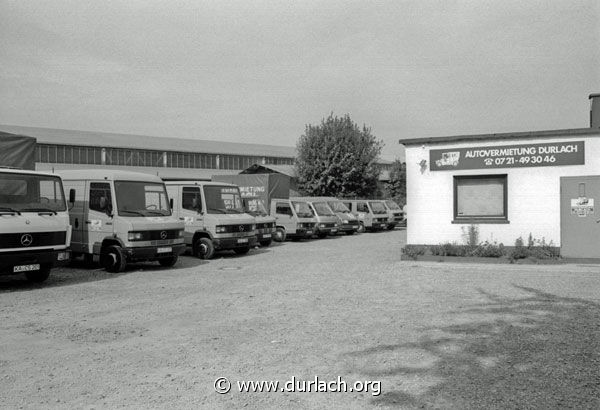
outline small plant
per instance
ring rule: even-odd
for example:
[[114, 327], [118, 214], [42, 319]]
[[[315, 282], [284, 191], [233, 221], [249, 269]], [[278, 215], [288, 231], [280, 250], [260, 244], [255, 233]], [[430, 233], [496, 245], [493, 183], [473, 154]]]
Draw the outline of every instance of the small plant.
[[538, 259], [555, 259], [560, 256], [558, 248], [554, 246], [553, 242], [546, 243], [545, 238], [539, 240], [534, 238], [530, 232], [528, 239], [527, 247], [525, 247], [522, 237], [519, 237], [515, 242], [515, 246], [509, 256], [512, 262], [517, 259], [522, 259], [530, 257]]
[[510, 252], [509, 256], [511, 260], [522, 259], [527, 258], [529, 254], [528, 249], [524, 246], [524, 242], [522, 238], [523, 237], [520, 237], [516, 239], [514, 249]]
[[418, 256], [423, 255], [425, 254], [426, 248], [426, 247], [418, 245], [407, 245], [401, 249], [402, 253], [406, 255], [408, 257], [414, 260], [416, 260]]
[[495, 242], [490, 242], [486, 241], [480, 244], [473, 250], [472, 255], [482, 257], [502, 257], [505, 253], [505, 249], [502, 243], [499, 244]]
[[467, 227], [462, 227], [461, 229], [463, 233], [463, 238], [467, 246], [474, 248], [479, 245], [479, 229], [478, 225], [471, 224]]

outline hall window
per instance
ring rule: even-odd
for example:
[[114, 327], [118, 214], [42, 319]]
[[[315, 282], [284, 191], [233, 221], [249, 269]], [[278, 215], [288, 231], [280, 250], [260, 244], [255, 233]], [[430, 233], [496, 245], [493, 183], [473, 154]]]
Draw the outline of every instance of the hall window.
[[507, 204], [507, 174], [495, 175], [454, 176], [454, 223], [508, 223]]

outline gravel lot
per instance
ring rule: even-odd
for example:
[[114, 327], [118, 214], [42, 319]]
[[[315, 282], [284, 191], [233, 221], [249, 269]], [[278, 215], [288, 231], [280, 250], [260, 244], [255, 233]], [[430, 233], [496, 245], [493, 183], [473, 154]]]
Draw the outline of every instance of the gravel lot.
[[[31, 285], [17, 277], [0, 277], [0, 341], [0, 405], [9, 408], [112, 408], [116, 407], [189, 408], [363, 408], [367, 407], [428, 408], [600, 408], [600, 267], [592, 265], [507, 265], [400, 262], [400, 249], [406, 238], [404, 230], [302, 242], [286, 242], [239, 257], [231, 253], [207, 262], [184, 256], [174, 270], [152, 265], [137, 265], [122, 274], [109, 274], [99, 269], [69, 268], [56, 270], [44, 285]], [[239, 393], [236, 380], [289, 380], [294, 376], [299, 380], [319, 380], [381, 381], [381, 393]], [[235, 385], [229, 394], [218, 395], [213, 388], [215, 378], [228, 377]]]

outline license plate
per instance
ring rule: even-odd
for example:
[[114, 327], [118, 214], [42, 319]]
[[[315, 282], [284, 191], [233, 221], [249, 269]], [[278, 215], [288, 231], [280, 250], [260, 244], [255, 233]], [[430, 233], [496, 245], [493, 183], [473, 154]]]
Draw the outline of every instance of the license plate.
[[271, 234], [263, 234], [263, 238], [271, 238]]
[[314, 232], [312, 231], [308, 230], [310, 231], [306, 231], [307, 236], [308, 235], [310, 235]]
[[172, 247], [160, 247], [157, 249], [157, 253], [168, 253], [172, 252]]
[[40, 264], [32, 264], [28, 265], [24, 265], [14, 266], [13, 269], [13, 273], [23, 272], [40, 270]]
[[336, 230], [338, 229], [334, 228], [330, 230], [332, 231], [330, 232], [334, 233], [338, 231]]
[[248, 242], [248, 238], [241, 238], [237, 240], [237, 243], [246, 243]]

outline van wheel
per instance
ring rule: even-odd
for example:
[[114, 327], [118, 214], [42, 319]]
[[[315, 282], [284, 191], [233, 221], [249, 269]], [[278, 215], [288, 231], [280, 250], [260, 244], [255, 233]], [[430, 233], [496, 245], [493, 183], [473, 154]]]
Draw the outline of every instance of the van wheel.
[[277, 242], [284, 242], [286, 238], [286, 233], [285, 229], [281, 227], [277, 227], [275, 233], [275, 234], [274, 240]]
[[247, 254], [249, 252], [250, 248], [248, 247], [244, 247], [242, 248], [235, 248], [233, 249], [236, 254], [240, 255]]
[[25, 272], [25, 275], [27, 279], [31, 282], [38, 283], [44, 282], [49, 276], [51, 268], [49, 265], [42, 265], [38, 271], [31, 271]]
[[112, 245], [107, 247], [105, 251], [101, 256], [102, 266], [109, 272], [113, 273], [117, 273], [122, 272], [125, 268], [127, 264], [126, 257], [121, 247], [117, 245]]
[[272, 242], [272, 240], [263, 240], [265, 241], [260, 241], [260, 245], [263, 247], [269, 247]]
[[173, 255], [173, 256], [165, 258], [162, 258], [158, 260], [161, 266], [167, 267], [171, 267], [175, 265], [177, 263], [178, 259], [178, 255]]
[[363, 222], [359, 222], [359, 227], [357, 231], [359, 233], [364, 233], [365, 231], [365, 227]]
[[203, 237], [196, 240], [193, 246], [193, 255], [201, 259], [211, 259], [214, 255], [215, 252], [213, 242], [208, 238]]

